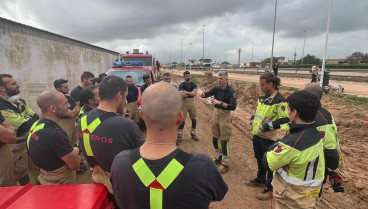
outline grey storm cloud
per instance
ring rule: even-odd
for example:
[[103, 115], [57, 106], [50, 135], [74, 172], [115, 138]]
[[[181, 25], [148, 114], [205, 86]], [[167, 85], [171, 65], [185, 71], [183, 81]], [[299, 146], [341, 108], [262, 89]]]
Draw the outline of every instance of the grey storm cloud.
[[[169, 57], [168, 53], [173, 53], [177, 59], [181, 52], [180, 40], [184, 39], [183, 48], [185, 56], [189, 56], [189, 42], [192, 43], [191, 54], [197, 57], [202, 56], [202, 25], [205, 24], [206, 55], [224, 60], [225, 51], [233, 61], [237, 60], [235, 49], [242, 48], [244, 52], [242, 56], [249, 57], [254, 44], [255, 56], [262, 57], [270, 57], [275, 4], [275, 0], [189, 0], [185, 1], [173, 0], [141, 0], [137, 1], [117, 0], [96, 1], [88, 0], [80, 0], [76, 1], [68, 0], [59, 1], [53, 0], [0, 0], [0, 16], [52, 32], [114, 50], [126, 50], [131, 46], [135, 47], [142, 46], [146, 49], [159, 51], [161, 57]], [[307, 31], [307, 38], [306, 52], [321, 56], [326, 28], [329, 4], [330, 0], [278, 0], [275, 45], [275, 54], [281, 56], [292, 56], [296, 49], [300, 55], [305, 31]], [[343, 57], [354, 51], [366, 51], [365, 47], [368, 43], [368, 0], [333, 0], [330, 34], [330, 55], [334, 57]]]

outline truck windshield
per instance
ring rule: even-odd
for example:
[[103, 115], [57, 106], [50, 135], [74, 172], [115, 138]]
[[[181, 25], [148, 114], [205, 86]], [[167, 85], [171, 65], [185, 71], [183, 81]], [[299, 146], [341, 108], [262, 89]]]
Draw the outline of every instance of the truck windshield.
[[209, 63], [213, 62], [212, 61], [212, 59], [204, 59], [204, 62]]
[[144, 84], [143, 80], [143, 76], [148, 74], [147, 70], [140, 70], [136, 69], [138, 70], [112, 70], [107, 72], [107, 75], [115, 75], [120, 77], [126, 80], [126, 76], [128, 76], [129, 75], [133, 77], [134, 84], [137, 86], [141, 86]]
[[122, 61], [142, 61], [144, 62], [144, 66], [152, 66], [153, 62], [152, 63], [152, 58], [150, 57], [122, 57]]

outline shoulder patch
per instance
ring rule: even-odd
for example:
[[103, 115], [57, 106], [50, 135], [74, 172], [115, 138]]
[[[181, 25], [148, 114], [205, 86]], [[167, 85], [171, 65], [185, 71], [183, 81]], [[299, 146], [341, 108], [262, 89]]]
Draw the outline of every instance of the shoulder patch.
[[236, 98], [236, 93], [233, 93], [232, 97], [235, 98]]
[[281, 106], [282, 111], [285, 111], [286, 110], [286, 106], [284, 105]]
[[325, 137], [325, 131], [319, 131], [320, 135], [321, 133], [322, 139]]
[[276, 153], [280, 153], [282, 150], [282, 148], [279, 144], [276, 149], [274, 149], [275, 154]]
[[5, 111], [7, 112], [2, 112], [2, 115], [5, 117], [10, 117], [15, 113], [11, 111]]

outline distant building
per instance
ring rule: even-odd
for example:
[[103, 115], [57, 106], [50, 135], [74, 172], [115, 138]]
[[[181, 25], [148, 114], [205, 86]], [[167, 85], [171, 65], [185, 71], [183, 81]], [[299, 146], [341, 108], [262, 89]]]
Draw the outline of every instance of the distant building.
[[348, 60], [346, 59], [326, 59], [326, 64], [347, 64], [348, 62]]

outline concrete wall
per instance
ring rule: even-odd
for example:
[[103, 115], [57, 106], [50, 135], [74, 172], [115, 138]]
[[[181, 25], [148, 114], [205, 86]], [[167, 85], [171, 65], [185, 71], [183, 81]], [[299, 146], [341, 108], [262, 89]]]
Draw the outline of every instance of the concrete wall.
[[89, 71], [93, 73], [97, 76], [100, 73], [104, 72], [110, 67], [117, 57], [117, 53], [99, 48], [95, 50], [93, 47], [85, 47], [59, 41], [55, 41], [51, 39], [47, 39], [8, 30], [0, 27], [0, 73], [7, 73], [13, 75], [21, 86], [21, 96], [35, 111], [39, 113], [39, 109], [36, 103], [37, 96], [40, 91], [54, 89], [53, 84], [55, 79], [63, 78], [69, 80], [70, 92], [80, 81], [80, 76], [83, 71]]

